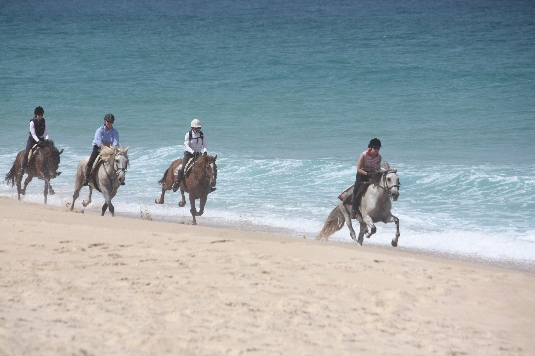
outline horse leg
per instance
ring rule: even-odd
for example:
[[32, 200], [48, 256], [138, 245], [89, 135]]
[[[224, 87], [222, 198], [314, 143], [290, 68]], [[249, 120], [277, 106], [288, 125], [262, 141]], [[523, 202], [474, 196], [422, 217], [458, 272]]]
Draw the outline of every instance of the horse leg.
[[[24, 182], [24, 186], [21, 190], [20, 187], [20, 180], [18, 186], [18, 187], [20, 190], [20, 194], [25, 195], [25, 191], [29, 183], [32, 181], [33, 177], [33, 176], [28, 175]], [[21, 178], [22, 180], [22, 175]]]
[[350, 232], [350, 235], [353, 240], [356, 240], [356, 235], [352, 225], [350, 214], [346, 206], [342, 203], [339, 206], [339, 208], [344, 216], [345, 222]]
[[358, 241], [357, 241], [362, 247], [363, 242], [364, 234], [367, 233], [367, 226], [365, 223], [361, 222], [359, 222], [360, 226], [359, 236], [358, 237]]
[[110, 212], [113, 218], [114, 216], [114, 208], [111, 202], [112, 197], [110, 193], [106, 189], [102, 189], [102, 193], [105, 200], [105, 202], [102, 207], [102, 211], [101, 216], [103, 216], [108, 208], [109, 207]]
[[91, 203], [92, 192], [92, 188], [93, 187], [89, 186], [89, 194], [87, 199], [83, 200], [82, 205], [85, 207]]
[[202, 216], [207, 199], [207, 196], [204, 196], [200, 198], [200, 208], [198, 214], [197, 212], [197, 216]]
[[193, 225], [197, 225], [196, 220], [197, 211], [195, 205], [195, 198], [192, 197], [192, 195], [189, 196], [190, 204], [190, 213], [192, 214], [193, 220]]
[[184, 191], [183, 189], [180, 189], [181, 195], [181, 201], [178, 203], [179, 207], [184, 207], [186, 204], [185, 196]]
[[391, 244], [393, 247], [397, 247], [398, 241], [400, 235], [399, 226], [399, 219], [396, 217], [392, 215], [389, 221], [387, 222], [395, 222], [396, 226], [396, 234], [394, 239], [392, 239]]
[[165, 184], [166, 183], [162, 184], [162, 192], [160, 198], [155, 199], [155, 203], [158, 204], [164, 204], [164, 197], [166, 189], [165, 188]]
[[81, 176], [77, 174], [75, 180], [75, 187], [73, 195], [73, 199], [71, 204], [70, 209], [72, 211], [74, 207], [74, 204], [76, 200], [79, 196], [79, 193], [82, 187], [81, 181], [82, 183], [82, 178]]
[[374, 234], [376, 233], [376, 227], [372, 219], [369, 215], [366, 215], [363, 219], [364, 223], [368, 226], [369, 226], [371, 231], [370, 232], [366, 232], [366, 237], [369, 238]]
[[[101, 215], [102, 217], [105, 213], [108, 207], [108, 204], [109, 203], [105, 202], [102, 207], [102, 211]], [[110, 213], [112, 209], [111, 208], [110, 206]], [[113, 217], [113, 212], [112, 215]]]
[[48, 190], [49, 186], [49, 182], [46, 178], [45, 180], [44, 187], [44, 203], [46, 206], [47, 202]]
[[49, 183], [49, 195], [55, 195], [55, 191], [54, 191], [50, 182]]

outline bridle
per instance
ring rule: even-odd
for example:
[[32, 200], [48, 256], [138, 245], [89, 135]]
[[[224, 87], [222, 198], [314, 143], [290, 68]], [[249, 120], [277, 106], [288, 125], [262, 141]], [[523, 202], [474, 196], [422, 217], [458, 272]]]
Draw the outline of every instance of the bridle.
[[[208, 183], [212, 180], [212, 177], [215, 182], [217, 178], [217, 171], [215, 166], [215, 162], [209, 162], [208, 163], [204, 165], [204, 173], [205, 177], [204, 182], [201, 183], [204, 189], [206, 187]], [[197, 158], [194, 163], [194, 167], [192, 167], [192, 170], [195, 178], [198, 182], [202, 182], [201, 181], [197, 175], [195, 168], [196, 163], [197, 164], [198, 160]], [[213, 163], [215, 167], [211, 167], [212, 172], [210, 176], [207, 171], [207, 167], [211, 165]]]
[[117, 162], [116, 162], [115, 158], [120, 155], [124, 156], [124, 155], [121, 151], [113, 156], [114, 166], [114, 176], [112, 177], [109, 175], [107, 167], [111, 165], [110, 160], [106, 161], [103, 162], [103, 165], [108, 165], [105, 167], [105, 171], [107, 176], [110, 181], [111, 182], [112, 182], [119, 177], [120, 172], [122, 172], [126, 173], [128, 164], [128, 159], [125, 155], [125, 157], [127, 161], [126, 167], [119, 167]]
[[390, 169], [382, 172], [381, 171], [382, 176], [381, 177], [382, 182], [384, 186], [380, 185], [377, 185], [381, 188], [386, 190], [390, 196], [392, 195], [391, 190], [394, 188], [400, 189], [400, 183], [398, 178], [398, 182], [396, 185], [388, 186], [387, 182], [387, 178], [386, 178], [389, 173], [396, 173], [397, 171], [398, 170]]

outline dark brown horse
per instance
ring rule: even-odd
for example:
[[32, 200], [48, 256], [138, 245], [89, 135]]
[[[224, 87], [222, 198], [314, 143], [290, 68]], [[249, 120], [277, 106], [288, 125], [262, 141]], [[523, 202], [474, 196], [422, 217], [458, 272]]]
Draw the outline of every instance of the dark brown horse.
[[[63, 148], [60, 152], [55, 146], [52, 140], [44, 140], [41, 148], [37, 148], [23, 173], [21, 170], [25, 150], [18, 152], [11, 170], [5, 175], [5, 181], [9, 184], [10, 180], [13, 187], [16, 181], [19, 201], [21, 194], [25, 195], [26, 188], [33, 178], [36, 177], [45, 181], [44, 190], [44, 203], [47, 204], [47, 194], [54, 195], [55, 193], [49, 181], [62, 173], [57, 171], [60, 163], [60, 156], [63, 151]], [[27, 177], [24, 182], [24, 188], [21, 189], [21, 183], [24, 173], [26, 173]]]
[[[190, 203], [190, 209], [193, 219], [193, 224], [196, 225], [196, 216], [200, 216], [203, 214], [208, 194], [215, 188], [217, 176], [216, 156], [203, 155], [196, 159], [190, 171], [185, 173], [180, 186], [182, 198], [178, 205], [182, 208], [186, 204], [184, 192], [188, 192]], [[173, 184], [176, 179], [176, 175], [179, 167], [182, 163], [182, 157], [171, 163], [170, 167], [166, 170], [163, 177], [158, 183], [162, 185], [162, 192], [160, 198], [155, 200], [155, 204], [163, 204], [166, 190], [171, 190]], [[195, 199], [200, 199], [200, 210], [197, 212], [195, 205]]]

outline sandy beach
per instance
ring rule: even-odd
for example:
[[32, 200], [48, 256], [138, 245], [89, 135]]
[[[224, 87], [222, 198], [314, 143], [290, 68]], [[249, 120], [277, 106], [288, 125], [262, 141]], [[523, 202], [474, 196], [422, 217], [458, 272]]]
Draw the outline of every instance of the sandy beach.
[[64, 208], [23, 203], [6, 197], [0, 197], [0, 355], [356, 355], [535, 355], [535, 274], [403, 252], [251, 232], [171, 223], [68, 211]]

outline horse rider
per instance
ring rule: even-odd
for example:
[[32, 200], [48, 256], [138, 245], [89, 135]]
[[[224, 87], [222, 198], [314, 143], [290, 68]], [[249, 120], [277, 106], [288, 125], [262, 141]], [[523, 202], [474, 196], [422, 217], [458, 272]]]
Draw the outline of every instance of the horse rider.
[[358, 210], [357, 195], [358, 190], [362, 182], [368, 182], [373, 172], [380, 168], [381, 164], [382, 157], [379, 153], [381, 146], [381, 142], [378, 138], [374, 138], [369, 142], [368, 149], [361, 154], [357, 163], [357, 171], [356, 178], [353, 191], [352, 202], [352, 208], [351, 217], [354, 218]]
[[[193, 119], [191, 122], [191, 128], [189, 132], [185, 134], [184, 145], [184, 149], [185, 149], [183, 158], [182, 163], [177, 173], [177, 178], [172, 187], [173, 191], [177, 191], [183, 178], [185, 166], [190, 159], [191, 158], [201, 154], [207, 155], [206, 138], [201, 130], [201, 122], [197, 119]], [[212, 187], [212, 191], [216, 190]]]
[[115, 118], [111, 113], [104, 115], [104, 124], [96, 130], [93, 142], [92, 141], [93, 149], [86, 167], [86, 173], [82, 185], [87, 186], [89, 182], [89, 178], [91, 173], [92, 167], [103, 146], [107, 146], [107, 147], [119, 145], [119, 133], [113, 126]]
[[48, 128], [48, 124], [44, 118], [44, 110], [40, 105], [34, 109], [34, 116], [30, 123], [30, 130], [24, 154], [22, 166], [20, 170], [22, 174], [28, 163], [28, 154], [34, 145], [36, 144], [40, 147], [45, 139], [48, 139], [49, 135]]

